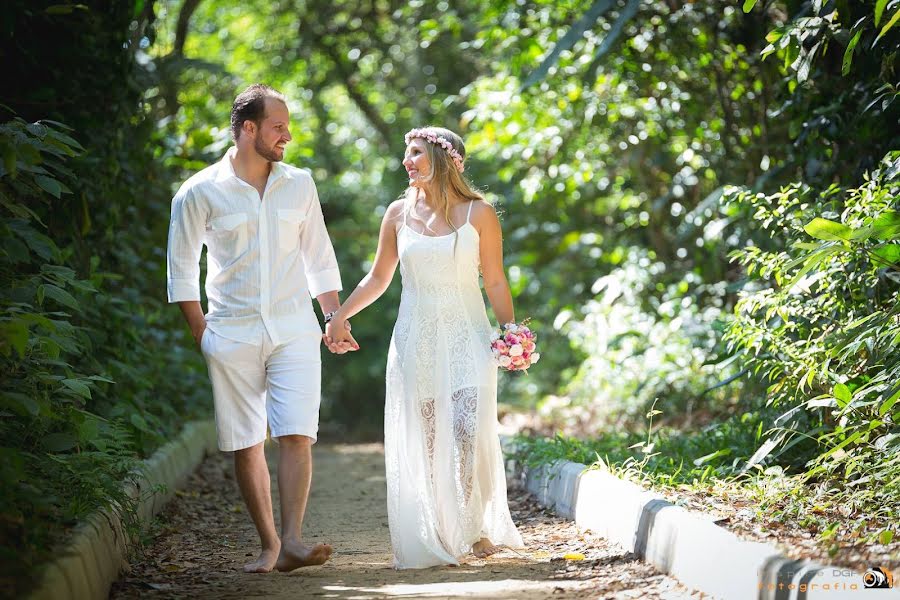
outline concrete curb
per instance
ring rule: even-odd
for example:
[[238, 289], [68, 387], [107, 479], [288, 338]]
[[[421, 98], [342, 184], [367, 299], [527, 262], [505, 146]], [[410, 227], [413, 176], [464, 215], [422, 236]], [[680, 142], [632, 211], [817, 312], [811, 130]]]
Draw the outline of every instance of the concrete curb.
[[772, 545], [743, 540], [701, 515], [690, 512], [667, 501], [660, 495], [601, 470], [589, 470], [584, 464], [561, 461], [534, 469], [512, 464], [512, 471], [540, 503], [578, 525], [617, 543], [665, 573], [672, 575], [689, 587], [718, 598], [741, 600], [806, 600], [874, 597], [900, 599], [900, 589], [870, 591], [864, 587], [863, 574], [846, 569], [786, 558]]
[[[70, 541], [57, 559], [44, 567], [41, 580], [36, 588], [29, 596], [30, 600], [71, 600], [107, 599], [112, 584], [118, 577], [126, 555], [126, 535], [119, 518], [110, 511], [101, 511], [93, 514], [72, 533]], [[134, 498], [139, 498], [138, 514], [142, 524], [147, 524], [172, 496], [177, 488], [193, 471], [206, 455], [216, 450], [216, 432], [214, 421], [201, 421], [187, 424], [177, 438], [157, 450], [141, 467], [143, 477], [137, 487], [129, 484], [126, 489]]]

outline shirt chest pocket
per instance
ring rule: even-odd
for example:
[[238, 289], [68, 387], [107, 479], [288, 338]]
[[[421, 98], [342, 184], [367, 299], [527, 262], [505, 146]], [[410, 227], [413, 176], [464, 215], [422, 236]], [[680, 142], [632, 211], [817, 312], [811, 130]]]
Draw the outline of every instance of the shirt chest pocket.
[[236, 213], [209, 219], [207, 235], [210, 242], [209, 246], [211, 252], [226, 260], [231, 259], [245, 251], [248, 243], [248, 234], [247, 229], [248, 217], [246, 213]]
[[304, 211], [296, 209], [280, 209], [277, 211], [278, 231], [278, 242], [279, 246], [282, 251], [290, 251], [296, 249], [299, 245], [300, 227], [304, 219]]

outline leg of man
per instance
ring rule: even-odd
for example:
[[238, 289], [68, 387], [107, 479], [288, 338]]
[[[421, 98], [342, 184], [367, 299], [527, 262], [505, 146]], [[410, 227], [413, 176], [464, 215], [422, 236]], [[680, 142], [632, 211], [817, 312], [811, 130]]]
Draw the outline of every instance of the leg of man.
[[275, 569], [288, 571], [305, 566], [323, 564], [332, 554], [332, 546], [324, 544], [307, 545], [302, 542], [302, 527], [312, 476], [311, 446], [315, 441], [318, 429], [321, 382], [320, 336], [304, 336], [274, 348], [267, 360], [267, 400], [268, 420], [272, 437], [279, 441], [278, 485], [281, 503], [282, 547]]
[[278, 438], [280, 446], [278, 472], [278, 481], [281, 505], [282, 537], [282, 549], [276, 565], [277, 570], [288, 571], [304, 566], [323, 564], [331, 555], [332, 549], [331, 545], [321, 544], [310, 545], [302, 543], [302, 527], [310, 486], [312, 473], [311, 438], [299, 435], [287, 435]]
[[206, 359], [213, 389], [219, 445], [220, 450], [234, 452], [236, 478], [243, 497], [261, 540], [262, 550], [258, 559], [244, 566], [246, 572], [270, 572], [274, 567], [280, 548], [280, 542], [275, 528], [270, 490], [271, 484], [264, 453], [264, 442], [266, 434], [266, 372], [260, 353], [260, 347], [223, 338], [208, 329], [202, 338], [201, 349]]
[[244, 565], [245, 572], [269, 573], [274, 567], [281, 549], [281, 543], [276, 531], [273, 514], [270, 477], [264, 451], [264, 442], [254, 446], [234, 452], [234, 460], [236, 477], [241, 493], [261, 540], [262, 550], [257, 560]]

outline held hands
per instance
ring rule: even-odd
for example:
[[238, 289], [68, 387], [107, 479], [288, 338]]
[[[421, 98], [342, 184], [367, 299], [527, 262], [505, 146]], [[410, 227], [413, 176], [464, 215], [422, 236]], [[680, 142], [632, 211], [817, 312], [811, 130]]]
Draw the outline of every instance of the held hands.
[[349, 322], [345, 320], [340, 320], [335, 318], [325, 324], [325, 333], [323, 336], [323, 340], [330, 351], [336, 354], [343, 354], [349, 351], [355, 351], [359, 350], [359, 345], [350, 333], [351, 327]]

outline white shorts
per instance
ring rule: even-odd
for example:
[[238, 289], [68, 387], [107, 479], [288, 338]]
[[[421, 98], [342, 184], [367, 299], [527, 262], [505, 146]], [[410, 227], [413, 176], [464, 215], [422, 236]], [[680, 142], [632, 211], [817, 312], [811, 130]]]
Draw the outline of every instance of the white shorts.
[[234, 451], [250, 447], [266, 440], [267, 425], [273, 438], [288, 435], [304, 435], [316, 442], [320, 405], [321, 377], [320, 335], [305, 335], [287, 343], [275, 346], [268, 335], [264, 333], [262, 346], [234, 341], [217, 335], [208, 326], [201, 339], [201, 351], [206, 361], [213, 390], [219, 450]]

